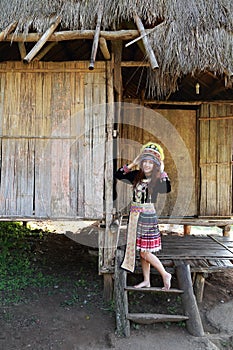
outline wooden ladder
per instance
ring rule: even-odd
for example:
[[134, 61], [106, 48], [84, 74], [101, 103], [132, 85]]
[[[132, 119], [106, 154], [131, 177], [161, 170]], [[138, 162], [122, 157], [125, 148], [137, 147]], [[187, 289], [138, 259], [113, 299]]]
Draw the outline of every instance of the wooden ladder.
[[[179, 286], [182, 285], [182, 289], [176, 289], [172, 288], [167, 291], [157, 287], [143, 288], [136, 288], [127, 286], [127, 272], [120, 267], [123, 259], [123, 251], [118, 248], [116, 253], [115, 274], [115, 299], [116, 321], [116, 325], [118, 334], [128, 337], [130, 336], [130, 322], [142, 324], [150, 324], [164, 322], [178, 322], [185, 321], [187, 329], [193, 336], [204, 336], [204, 332], [199, 312], [193, 291], [190, 271], [189, 266], [181, 263], [177, 264], [176, 272], [178, 278]], [[181, 295], [184, 312], [184, 315], [183, 315], [148, 313], [129, 313], [128, 300], [128, 292], [162, 293], [171, 294], [177, 294]]]

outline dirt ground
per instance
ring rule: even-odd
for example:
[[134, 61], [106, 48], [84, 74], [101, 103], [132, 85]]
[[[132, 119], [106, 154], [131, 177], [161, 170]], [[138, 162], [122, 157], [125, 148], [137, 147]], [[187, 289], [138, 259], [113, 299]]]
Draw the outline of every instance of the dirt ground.
[[[40, 268], [53, 276], [55, 283], [47, 288], [41, 289], [33, 287], [23, 290], [24, 302], [2, 307], [0, 317], [0, 350], [23, 350], [27, 349], [40, 350], [69, 350], [116, 349], [137, 350], [141, 349], [170, 350], [228, 350], [233, 349], [233, 271], [229, 270], [226, 272], [209, 275], [206, 281], [203, 301], [199, 307], [206, 336], [199, 338], [192, 336], [188, 333], [184, 325], [168, 324], [159, 324], [143, 326], [131, 325], [131, 335], [128, 339], [120, 336], [115, 332], [115, 317], [113, 304], [104, 302], [102, 294], [103, 290], [103, 279], [98, 274], [97, 256], [95, 247], [89, 247], [68, 237], [64, 233], [67, 229], [65, 224], [36, 242], [32, 246], [36, 263]], [[162, 300], [151, 297], [146, 302], [163, 310], [168, 302], [171, 310], [180, 307], [170, 299]], [[133, 300], [132, 304], [138, 306], [144, 297], [140, 295], [139, 300]], [[67, 231], [72, 232], [71, 227]]]

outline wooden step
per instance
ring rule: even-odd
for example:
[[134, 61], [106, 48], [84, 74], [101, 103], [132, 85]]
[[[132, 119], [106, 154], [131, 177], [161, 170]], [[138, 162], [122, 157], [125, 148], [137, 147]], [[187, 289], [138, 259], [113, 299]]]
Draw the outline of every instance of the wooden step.
[[134, 323], [145, 324], [150, 324], [164, 322], [178, 322], [190, 319], [187, 316], [181, 315], [158, 314], [146, 313], [130, 313], [127, 315], [127, 319], [134, 322]]
[[146, 292], [169, 293], [173, 293], [182, 294], [184, 291], [180, 289], [177, 289], [171, 288], [168, 290], [164, 290], [163, 288], [157, 287], [150, 287], [136, 288], [132, 286], [126, 286], [125, 289], [127, 291], [142, 292]]

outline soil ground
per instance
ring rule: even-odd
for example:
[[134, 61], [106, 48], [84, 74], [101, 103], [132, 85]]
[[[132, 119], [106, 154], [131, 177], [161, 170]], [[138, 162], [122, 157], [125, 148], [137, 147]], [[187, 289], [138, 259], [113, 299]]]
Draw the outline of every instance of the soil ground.
[[[40, 350], [69, 350], [116, 349], [137, 350], [141, 349], [170, 350], [228, 350], [233, 349], [233, 271], [229, 270], [223, 273], [216, 273], [208, 276], [206, 281], [203, 301], [199, 307], [206, 336], [199, 338], [189, 335], [183, 324], [178, 325], [168, 323], [143, 326], [131, 325], [131, 334], [129, 338], [120, 337], [115, 331], [115, 322], [114, 305], [103, 301], [103, 278], [98, 273], [98, 259], [95, 247], [89, 247], [71, 239], [65, 235], [66, 225], [57, 227], [42, 238], [33, 241], [32, 247], [35, 263], [41, 270], [54, 277], [55, 284], [43, 289], [30, 287], [23, 291], [23, 302], [1, 307], [0, 322], [0, 350], [23, 350], [27, 349]], [[141, 303], [147, 304], [149, 309], [153, 306], [162, 310], [169, 304], [170, 311], [177, 311], [180, 306], [178, 300], [155, 298], [154, 296], [148, 297], [140, 296], [137, 300], [133, 298], [130, 302], [133, 307], [140, 307]], [[153, 284], [160, 282], [157, 276]], [[69, 233], [73, 230], [69, 228]]]

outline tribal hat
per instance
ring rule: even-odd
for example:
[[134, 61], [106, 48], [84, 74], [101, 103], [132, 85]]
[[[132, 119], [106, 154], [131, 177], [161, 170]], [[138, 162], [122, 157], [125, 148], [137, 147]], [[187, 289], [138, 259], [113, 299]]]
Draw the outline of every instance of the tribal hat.
[[141, 153], [141, 160], [145, 160], [148, 157], [150, 157], [157, 160], [161, 163], [164, 159], [164, 153], [162, 148], [159, 144], [151, 142], [148, 142], [148, 143], [142, 146]]

